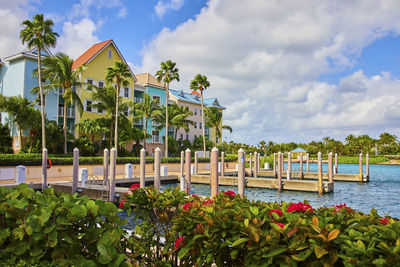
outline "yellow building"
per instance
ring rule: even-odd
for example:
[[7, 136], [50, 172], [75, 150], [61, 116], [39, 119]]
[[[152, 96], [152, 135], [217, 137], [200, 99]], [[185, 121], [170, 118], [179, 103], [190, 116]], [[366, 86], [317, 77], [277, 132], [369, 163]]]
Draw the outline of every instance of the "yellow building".
[[[95, 44], [86, 51], [74, 61], [72, 68], [73, 70], [85, 64], [87, 69], [82, 74], [81, 81], [100, 87], [106, 86], [105, 79], [106, 73], [106, 69], [111, 66], [114, 66], [115, 62], [120, 61], [127, 63], [121, 53], [112, 39], [96, 44]], [[79, 112], [76, 112], [75, 122], [78, 123], [83, 120], [88, 119], [93, 119], [105, 116], [105, 111], [99, 110], [89, 105], [96, 104], [96, 102], [91, 99], [92, 91], [85, 88], [81, 88], [77, 90], [84, 107], [84, 111], [81, 117], [79, 116]], [[122, 97], [122, 102], [131, 102], [134, 98], [134, 84], [136, 80], [134, 73], [130, 70], [132, 77], [128, 79], [130, 86], [121, 88], [120, 96]], [[76, 131], [75, 135], [79, 135]]]

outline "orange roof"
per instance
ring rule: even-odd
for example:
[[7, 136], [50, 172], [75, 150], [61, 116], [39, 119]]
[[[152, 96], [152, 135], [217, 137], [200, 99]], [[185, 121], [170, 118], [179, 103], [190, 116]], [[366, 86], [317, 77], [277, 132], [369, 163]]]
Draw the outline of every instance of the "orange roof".
[[107, 45], [111, 42], [112, 42], [112, 39], [109, 40], [95, 44], [87, 50], [73, 62], [72, 69], [75, 69], [86, 63], [92, 58]]
[[191, 92], [191, 94], [195, 94], [199, 96], [200, 96], [202, 95], [198, 92], [194, 90]]

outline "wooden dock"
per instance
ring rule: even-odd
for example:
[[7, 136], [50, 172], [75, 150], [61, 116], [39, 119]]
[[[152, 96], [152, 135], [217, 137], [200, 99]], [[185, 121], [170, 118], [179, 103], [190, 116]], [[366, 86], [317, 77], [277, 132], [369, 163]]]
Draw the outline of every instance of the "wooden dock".
[[[335, 181], [350, 182], [369, 182], [369, 176], [366, 176], [364, 174], [361, 180], [359, 174], [346, 174], [338, 173], [333, 175], [333, 180]], [[310, 172], [304, 172], [303, 175], [303, 179], [306, 180], [318, 180], [318, 173]], [[271, 169], [271, 171], [260, 170], [259, 172], [258, 170], [258, 176], [261, 177], [267, 177], [272, 178], [274, 177], [274, 173]], [[291, 172], [291, 179], [300, 179], [300, 172]], [[323, 172], [323, 176], [322, 174], [324, 180], [328, 180], [328, 174]], [[287, 172], [283, 172], [281, 177], [287, 178]], [[248, 175], [248, 173], [250, 172], [246, 171]]]
[[[300, 180], [283, 180], [282, 183], [282, 190], [300, 191], [313, 192], [319, 192], [318, 181]], [[278, 189], [278, 179], [268, 178], [256, 178], [246, 177], [247, 182], [246, 187], [259, 188], [274, 189]], [[229, 176], [218, 176], [218, 185], [237, 186], [238, 184], [238, 178]], [[210, 175], [191, 175], [191, 183], [206, 184], [210, 184]], [[323, 185], [324, 189], [324, 193], [329, 193], [333, 192], [334, 188], [334, 183], [324, 182]]]

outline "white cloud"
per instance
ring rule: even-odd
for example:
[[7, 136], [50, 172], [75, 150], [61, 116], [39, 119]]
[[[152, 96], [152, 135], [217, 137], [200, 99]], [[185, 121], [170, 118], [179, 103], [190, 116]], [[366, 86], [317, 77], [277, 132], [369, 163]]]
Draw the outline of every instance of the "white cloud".
[[95, 34], [97, 27], [95, 23], [91, 19], [85, 18], [79, 21], [75, 24], [68, 21], [64, 23], [63, 28], [63, 32], [62, 36], [58, 39], [58, 50], [68, 54], [70, 56], [75, 59], [91, 46], [96, 43], [101, 42]]
[[157, 4], [154, 9], [157, 16], [161, 18], [167, 13], [171, 11], [176, 11], [180, 9], [183, 5], [184, 4], [184, 0], [159, 0]]
[[144, 47], [141, 69], [154, 73], [159, 67], [160, 62], [170, 59], [176, 62], [180, 70], [181, 82], [171, 86], [180, 89], [188, 89], [189, 82], [198, 72], [207, 76], [212, 86], [206, 91], [206, 96], [217, 97], [227, 108], [224, 114], [224, 123], [232, 125], [234, 131], [232, 135], [236, 141], [255, 143], [262, 139], [286, 141], [306, 141], [336, 133], [335, 139], [352, 132], [363, 132], [371, 134], [391, 128], [397, 123], [398, 118], [393, 115], [400, 99], [400, 82], [385, 72], [368, 78], [361, 70], [343, 78], [338, 85], [317, 81], [321, 74], [347, 69], [355, 64], [363, 49], [377, 39], [393, 34], [400, 35], [400, 22], [397, 18], [400, 11], [400, 2], [393, 0], [376, 1], [372, 0], [344, 1], [267, 1], [249, 0], [244, 2], [237, 0], [210, 0], [197, 16], [180, 25], [175, 29], [164, 29]]

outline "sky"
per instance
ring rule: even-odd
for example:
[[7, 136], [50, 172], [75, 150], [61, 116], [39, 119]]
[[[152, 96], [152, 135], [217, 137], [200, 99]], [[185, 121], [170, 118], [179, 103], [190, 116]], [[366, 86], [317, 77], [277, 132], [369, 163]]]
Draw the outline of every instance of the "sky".
[[113, 39], [134, 73], [148, 72], [153, 74], [158, 70], [161, 61], [172, 59], [179, 69], [180, 82], [173, 82], [170, 88], [189, 91], [189, 84], [197, 73], [206, 75], [211, 85], [205, 92], [205, 98], [217, 97], [221, 105], [225, 106], [223, 123], [233, 128], [233, 133], [223, 132], [223, 140], [255, 144], [262, 140], [278, 142], [308, 142], [328, 136], [341, 141], [349, 134], [360, 135], [367, 134], [376, 139], [384, 131], [400, 136], [400, 10], [400, 0], [356, 0], [352, 1], [302, 0], [121, 0], [0, 0], [0, 58], [19, 52], [23, 47], [19, 38], [22, 21], [40, 12], [55, 22], [54, 30], [60, 34], [55, 52], [62, 51], [75, 58], [95, 43]]

